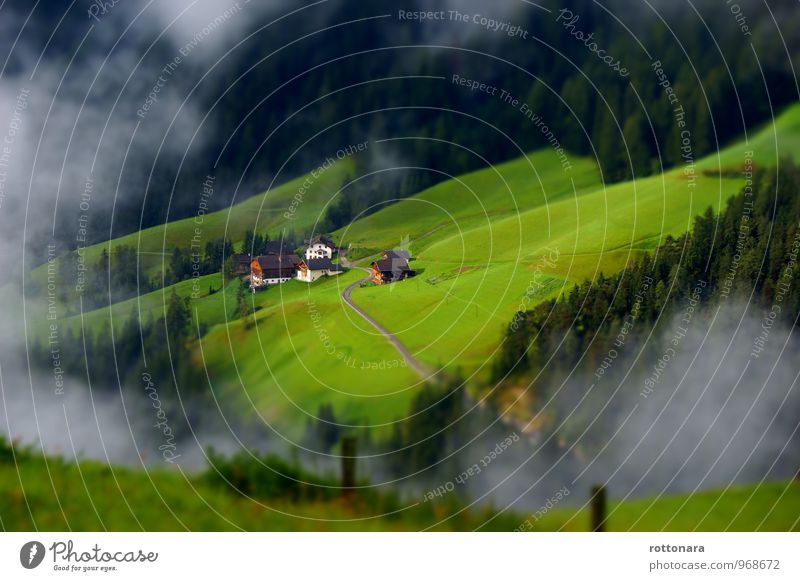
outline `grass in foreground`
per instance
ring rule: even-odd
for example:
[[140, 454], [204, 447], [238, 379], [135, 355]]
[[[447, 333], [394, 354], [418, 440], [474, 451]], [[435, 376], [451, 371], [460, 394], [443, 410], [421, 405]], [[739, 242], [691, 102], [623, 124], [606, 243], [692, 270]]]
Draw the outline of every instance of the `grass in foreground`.
[[[523, 513], [500, 513], [489, 507], [462, 510], [455, 499], [414, 504], [389, 495], [373, 494], [369, 501], [339, 497], [328, 500], [302, 503], [283, 499], [249, 499], [205, 474], [194, 475], [166, 469], [144, 470], [109, 466], [93, 461], [72, 462], [30, 454], [14, 462], [9, 456], [0, 461], [0, 525], [4, 531], [95, 531], [181, 531], [254, 530], [277, 531], [356, 531], [469, 530], [510, 531], [522, 526], [528, 516]], [[665, 496], [657, 499], [610, 503], [607, 529], [614, 531], [800, 531], [800, 483], [793, 481], [730, 488], [724, 491], [704, 491], [688, 496]], [[588, 531], [589, 524], [588, 509], [555, 508], [533, 523], [534, 531]]]
[[[766, 482], [759, 485], [738, 485], [722, 490], [703, 490], [690, 495], [669, 495], [653, 499], [640, 499], [623, 502], [610, 502], [608, 508], [607, 530], [614, 531], [800, 531], [800, 481]], [[588, 508], [575, 509], [555, 509], [545, 515], [534, 525], [543, 530], [589, 531], [590, 515]]]
[[[392, 494], [375, 492], [362, 499], [357, 495], [350, 499], [339, 496], [326, 500], [307, 502], [294, 502], [289, 499], [249, 498], [207, 474], [191, 475], [175, 470], [158, 469], [149, 470], [114, 467], [91, 461], [74, 463], [55, 458], [30, 456], [14, 463], [7, 458], [0, 463], [0, 529], [7, 531], [226, 531], [249, 530], [274, 531], [408, 531], [432, 527], [461, 508], [452, 504], [435, 506], [401, 501]], [[460, 513], [438, 526], [437, 530], [472, 530], [495, 515], [491, 509], [481, 508]], [[492, 526], [502, 530], [510, 530], [517, 519], [512, 515], [501, 515]]]

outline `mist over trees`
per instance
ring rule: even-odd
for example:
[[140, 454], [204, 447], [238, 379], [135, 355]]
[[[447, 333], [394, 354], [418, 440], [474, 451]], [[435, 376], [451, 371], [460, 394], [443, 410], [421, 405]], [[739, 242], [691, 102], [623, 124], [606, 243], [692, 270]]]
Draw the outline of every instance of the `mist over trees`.
[[764, 316], [769, 327], [795, 329], [800, 308], [800, 271], [796, 263], [800, 249], [800, 168], [789, 159], [781, 161], [778, 171], [756, 170], [752, 190], [748, 187], [729, 200], [724, 211], [716, 217], [709, 207], [703, 215], [696, 217], [691, 231], [675, 239], [669, 235], [657, 249], [628, 264], [624, 271], [573, 286], [560, 297], [540, 303], [531, 310], [516, 313], [506, 331], [500, 353], [493, 365], [493, 381], [499, 385], [495, 397], [501, 397], [505, 386], [535, 379], [537, 411], [555, 389], [569, 378], [582, 378], [589, 384], [603, 377], [612, 385], [628, 372], [627, 366], [613, 362], [624, 351], [647, 349], [647, 357], [656, 360], [662, 345], [647, 341], [669, 328], [675, 316], [687, 318], [683, 326], [690, 327], [692, 317], [708, 319], [714, 307], [727, 303], [749, 304], [748, 310]]
[[[550, 14], [524, 4], [479, 7], [486, 15], [506, 19], [529, 33], [524, 40], [462, 22], [417, 23], [400, 21], [390, 9], [379, 19], [374, 6], [354, 1], [330, 2], [301, 11], [272, 25], [273, 19], [303, 4], [287, 2], [271, 7], [252, 7], [226, 22], [194, 52], [183, 59], [148, 116], [129, 119], [120, 111], [112, 117], [124, 136], [140, 121], [122, 180], [111, 162], [97, 166], [98, 173], [108, 170], [115, 180], [96, 184], [92, 221], [88, 226], [90, 243], [196, 213], [202, 175], [215, 174], [211, 210], [241, 199], [305, 173], [341, 149], [368, 139], [370, 146], [356, 157], [360, 172], [391, 169], [366, 187], [350, 186], [328, 212], [326, 227], [337, 228], [375, 202], [405, 197], [446, 178], [549, 145], [548, 137], [508, 101], [451, 83], [454, 73], [503, 89], [538, 115], [568, 153], [595, 156], [607, 183], [647, 174], [681, 163], [680, 132], [672, 117], [678, 103], [685, 111], [694, 159], [708, 153], [770, 117], [772, 110], [795, 99], [797, 90], [789, 66], [755, 61], [750, 41], [759, 53], [769, 54], [784, 50], [779, 37], [759, 32], [772, 23], [770, 12], [746, 1], [752, 35], [745, 43], [713, 2], [696, 4], [701, 18], [684, 18], [683, 9], [661, 2], [650, 8], [612, 1], [605, 7], [588, 0], [572, 0], [566, 3], [542, 2]], [[124, 29], [137, 14], [132, 5], [117, 4], [96, 30], [97, 40], [75, 53], [91, 21], [80, 9], [67, 12], [61, 26], [55, 28], [66, 8], [54, 0], [40, 2], [47, 17], [26, 28], [7, 67], [12, 77], [34, 63], [37, 52], [56, 73], [76, 54], [63, 86], [86, 89], [86, 80], [75, 76], [111, 47], [107, 32]], [[116, 79], [113, 67], [104, 69], [85, 101], [104, 115], [118, 97], [135, 113], [164, 65], [180, 55], [186, 39], [174, 29], [157, 39], [160, 29], [145, 18], [121, 41], [111, 56], [125, 61], [133, 52], [144, 60], [131, 79]], [[575, 30], [586, 34], [626, 69], [624, 78], [575, 35]], [[790, 21], [795, 4], [787, 0], [771, 3], [779, 24]], [[669, 103], [653, 65], [659, 63], [679, 102]], [[191, 93], [190, 106], [168, 124], [158, 113], [170, 114]], [[111, 225], [103, 213], [110, 214], [106, 188], [118, 186]], [[74, 217], [66, 206], [58, 215], [71, 234]], [[11, 6], [22, 26], [27, 4], [13, 1]], [[558, 17], [563, 9], [580, 18], [569, 28]], [[430, 2], [409, 0], [404, 9], [431, 8]], [[42, 32], [49, 25], [55, 30], [46, 46]], [[229, 48], [222, 64], [210, 65]], [[74, 247], [73, 236], [65, 236], [64, 245]], [[76, 114], [86, 116], [87, 107], [76, 108]], [[164, 148], [152, 147], [164, 138]], [[83, 169], [70, 164], [80, 177]]]

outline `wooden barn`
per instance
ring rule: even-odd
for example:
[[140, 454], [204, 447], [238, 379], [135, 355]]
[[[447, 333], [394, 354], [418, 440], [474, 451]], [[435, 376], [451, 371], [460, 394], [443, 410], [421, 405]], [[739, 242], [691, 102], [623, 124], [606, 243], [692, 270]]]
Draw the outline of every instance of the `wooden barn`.
[[404, 260], [408, 262], [414, 259], [411, 256], [409, 251], [405, 250], [385, 250], [382, 254], [384, 259], [397, 259]]
[[260, 256], [252, 260], [250, 265], [251, 279], [251, 288], [255, 289], [264, 287], [268, 285], [280, 284], [296, 277], [297, 268], [301, 261], [297, 255], [293, 254], [286, 254], [282, 255], [270, 255]]
[[242, 253], [240, 254], [233, 254], [233, 273], [241, 278], [250, 274], [252, 258], [249, 253]]
[[401, 281], [407, 278], [412, 277], [416, 274], [409, 266], [407, 258], [384, 258], [371, 263], [371, 268], [373, 281], [377, 284], [386, 284]]

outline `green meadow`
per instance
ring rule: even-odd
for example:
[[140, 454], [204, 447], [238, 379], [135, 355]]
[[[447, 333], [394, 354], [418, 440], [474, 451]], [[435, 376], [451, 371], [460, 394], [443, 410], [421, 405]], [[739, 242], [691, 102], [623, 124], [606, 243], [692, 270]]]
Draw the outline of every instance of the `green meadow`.
[[[677, 236], [689, 229], [695, 216], [710, 206], [716, 213], [728, 199], [745, 185], [746, 158], [751, 158], [753, 167], [767, 167], [776, 164], [776, 152], [798, 151], [800, 143], [800, 106], [794, 106], [752, 136], [696, 163], [692, 177], [681, 166], [660, 175], [604, 187], [583, 160], [576, 160], [573, 172], [565, 174], [547, 151], [448, 181], [357, 222], [340, 232], [343, 242], [372, 248], [392, 246], [406, 240], [416, 260], [412, 263], [420, 276], [400, 284], [360, 289], [353, 293], [354, 300], [400, 339], [419, 358], [431, 364], [485, 374], [502, 332], [516, 311], [570, 289], [573, 284], [624, 269], [628, 262], [657, 247], [667, 235]], [[542, 164], [549, 170], [533, 171]], [[413, 309], [414, 318], [404, 315]]]
[[[455, 497], [424, 503], [374, 492], [368, 498], [337, 498], [308, 502], [248, 497], [211, 478], [208, 473], [194, 474], [161, 468], [145, 470], [111, 466], [92, 461], [69, 462], [62, 459], [31, 454], [17, 455], [16, 462], [7, 457], [0, 462], [0, 511], [4, 531], [181, 531], [185, 530], [362, 531], [460, 530], [509, 531], [522, 527], [535, 531], [589, 531], [589, 510], [584, 507], [555, 507], [537, 520], [525, 512], [500, 511], [491, 507], [464, 507]], [[790, 531], [799, 529], [800, 487], [797, 482], [773, 482], [650, 499], [609, 502], [607, 528], [613, 531], [739, 531]]]
[[[738, 485], [718, 490], [705, 490], [683, 495], [664, 495], [654, 499], [641, 499], [622, 501], [610, 500], [607, 510], [607, 531], [800, 531], [800, 485], [795, 481], [784, 482], [765, 482], [753, 485]], [[538, 530], [585, 531], [590, 527], [590, 510], [585, 506], [578, 509], [558, 508], [546, 513], [534, 524]]]
[[384, 431], [408, 409], [411, 398], [422, 385], [396, 350], [342, 302], [341, 294], [346, 286], [364, 277], [363, 271], [352, 270], [342, 275], [322, 279], [310, 285], [299, 281], [289, 281], [253, 295], [253, 303], [258, 309], [252, 317], [216, 326], [198, 342], [197, 363], [206, 366], [215, 389], [221, 388], [242, 403], [244, 413], [252, 411], [290, 437], [300, 437], [308, 421], [315, 417], [320, 405], [327, 402], [333, 405], [340, 423], [356, 426], [371, 426], [377, 431]]
[[[218, 211], [210, 212], [152, 227], [85, 248], [85, 261], [90, 264], [98, 262], [103, 248], [111, 252], [116, 245], [128, 245], [137, 249], [149, 275], [160, 274], [174, 248], [188, 249], [192, 243], [193, 237], [198, 236], [202, 248], [210, 240], [226, 237], [236, 244], [241, 243], [247, 230], [269, 233], [274, 236], [284, 228], [293, 229], [300, 233], [307, 229], [311, 229], [324, 214], [323, 208], [348, 177], [352, 177], [354, 169], [353, 159], [348, 157], [337, 161], [324, 171], [306, 174]], [[32, 271], [33, 280], [40, 283], [46, 278], [46, 266], [40, 266]], [[198, 184], [198, 210], [201, 202], [200, 197], [201, 189]], [[294, 200], [302, 187], [303, 192], [298, 201]], [[291, 216], [290, 220], [285, 216], [288, 211]]]
[[[678, 235], [690, 228], [693, 218], [710, 206], [716, 211], [743, 186], [746, 152], [751, 151], [755, 167], [768, 167], [776, 162], [776, 150], [787, 151], [800, 144], [800, 105], [788, 109], [771, 124], [717, 154], [697, 162], [691, 177], [680, 167], [653, 177], [605, 186], [593, 161], [571, 157], [572, 169], [565, 173], [553, 151], [546, 150], [449, 180], [361, 219], [333, 234], [353, 259], [366, 260], [380, 249], [408, 245], [416, 259], [411, 263], [419, 275], [402, 283], [356, 288], [351, 297], [427, 365], [484, 379], [503, 332], [515, 311], [560, 294], [582, 280], [619, 271], [645, 251], [651, 251], [668, 235]], [[212, 386], [240, 406], [243, 414], [256, 414], [292, 438], [298, 438], [323, 403], [332, 403], [338, 422], [385, 431], [404, 414], [421, 383], [393, 346], [341, 300], [342, 289], [366, 275], [355, 268], [346, 274], [309, 284], [293, 281], [247, 297], [257, 312], [246, 320], [238, 319], [235, 283], [222, 288], [220, 275], [205, 276], [195, 284], [200, 294], [190, 302], [196, 324], [208, 329], [203, 338], [193, 340], [196, 365], [205, 366]], [[290, 224], [282, 215], [304, 177], [204, 218], [204, 234], [210, 239], [226, 234], [237, 242], [254, 223], [260, 207], [269, 209], [258, 222], [273, 230], [312, 224], [351, 167], [347, 159], [333, 166], [314, 182]], [[182, 296], [192, 295], [193, 281], [185, 282], [85, 314], [83, 324], [94, 330], [113, 319], [115, 326], [125, 323], [134, 308], [142, 321], [162, 316], [172, 289]], [[87, 249], [88, 254], [119, 244], [133, 244], [146, 253], [181, 245], [192, 236], [192, 218], [153, 228]], [[30, 323], [33, 333], [46, 331], [43, 317]], [[77, 329], [81, 318], [72, 316], [64, 323]]]
[[[357, 286], [351, 298], [429, 366], [478, 378], [471, 383], [479, 387], [513, 313], [561, 293], [580, 281], [619, 271], [644, 252], [654, 250], [666, 235], [679, 235], [710, 205], [716, 212], [746, 183], [742, 173], [750, 151], [755, 168], [774, 165], [778, 151], [796, 151], [800, 143], [800, 104], [784, 112], [775, 123], [695, 165], [693, 178], [680, 168], [640, 180], [604, 186], [592, 160], [572, 157], [572, 170], [565, 174], [552, 151], [546, 150], [444, 182], [362, 219], [333, 235], [363, 265], [382, 248], [410, 247], [418, 275], [399, 284]], [[118, 331], [134, 312], [143, 322], [163, 317], [171, 292], [189, 298], [194, 327], [204, 329], [189, 341], [195, 366], [205, 369], [213, 391], [244, 419], [265, 422], [289, 441], [299, 442], [323, 403], [332, 405], [338, 423], [381, 437], [389, 434], [394, 422], [405, 416], [413, 398], [425, 385], [386, 339], [342, 301], [342, 290], [367, 276], [362, 270], [355, 269], [308, 284], [294, 280], [245, 297], [254, 313], [240, 318], [236, 280], [224, 286], [220, 273], [190, 280], [103, 308], [60, 319], [60, 326], [97, 332], [112, 323]], [[465, 509], [458, 501], [414, 505], [393, 496], [381, 501], [337, 498], [310, 502], [248, 499], [201, 475], [161, 469], [151, 471], [32, 456], [15, 463], [0, 461], [0, 509], [4, 530], [514, 530], [531, 515], [497, 511], [491, 507]], [[743, 486], [654, 499], [610, 501], [608, 530], [799, 530], [800, 490], [795, 482]], [[262, 206], [271, 209], [257, 222], [269, 231], [314, 224], [322, 206], [352, 168], [343, 161], [319, 178], [290, 225], [279, 211], [288, 206], [303, 177], [204, 219], [204, 235], [213, 239], [226, 235], [239, 242]], [[145, 257], [158, 257], [150, 268], [161, 269], [160, 251], [185, 244], [194, 229], [189, 218], [88, 248], [89, 257], [120, 243], [137, 246]], [[532, 524], [532, 531], [589, 530], [589, 508], [556, 506]], [[28, 298], [30, 340], [43, 337], [48, 329], [41, 298]], [[40, 266], [33, 279], [46, 275]]]
[[[199, 296], [190, 300], [194, 326], [207, 325], [208, 333], [191, 341], [196, 365], [207, 369], [209, 381], [218, 395], [239, 403], [242, 415], [254, 415], [276, 426], [286, 436], [295, 439], [302, 437], [307, 422], [314, 419], [321, 403], [332, 403], [340, 422], [360, 427], [371, 426], [378, 433], [384, 433], [399, 416], [397, 410], [405, 410], [421, 384], [400, 354], [367, 323], [343, 303], [341, 294], [345, 287], [365, 277], [361, 270], [352, 270], [342, 275], [321, 279], [312, 284], [293, 280], [253, 294], [247, 292], [246, 299], [254, 311], [252, 316], [240, 320], [236, 295], [237, 281], [230, 282], [223, 290], [221, 275], [209, 275], [194, 283], [190, 280], [106, 307], [64, 319], [62, 329], [71, 328], [75, 334], [82, 328], [95, 334], [112, 323], [118, 333], [134, 313], [144, 322], [165, 316], [168, 301], [173, 289], [181, 297], [192, 297], [193, 289], [200, 288]], [[47, 319], [42, 318], [33, 325], [41, 338], [46, 331]], [[209, 286], [216, 291], [209, 295]]]
[[[476, 528], [495, 515], [491, 508], [478, 508], [462, 511], [460, 506], [450, 503], [438, 506], [402, 501], [394, 495], [370, 494], [368, 499], [347, 499], [339, 497], [315, 501], [294, 502], [288, 498], [259, 498], [247, 497], [206, 473], [190, 474], [177, 470], [116, 467], [92, 461], [70, 462], [57, 458], [32, 455], [15, 461], [0, 461], [0, 512], [3, 531], [373, 531], [402, 531], [419, 530], [433, 526], [440, 530], [468, 530]], [[492, 526], [497, 530], [511, 530], [519, 518], [515, 515], [500, 515]]]
[[[223, 290], [221, 272], [200, 277], [194, 280], [185, 280], [166, 288], [147, 293], [101, 308], [65, 317], [61, 320], [62, 329], [70, 328], [76, 335], [81, 328], [91, 333], [97, 333], [112, 324], [117, 332], [127, 323], [132, 315], [139, 316], [143, 322], [165, 316], [169, 299], [173, 290], [179, 297], [190, 297], [196, 321], [212, 325], [225, 322], [237, 308], [235, 286], [228, 283]], [[34, 332], [34, 336], [40, 336], [46, 332], [49, 321], [42, 316], [30, 319], [30, 327]], [[40, 307], [41, 303], [29, 300], [29, 305]], [[30, 311], [34, 313], [40, 312], [29, 306]]]

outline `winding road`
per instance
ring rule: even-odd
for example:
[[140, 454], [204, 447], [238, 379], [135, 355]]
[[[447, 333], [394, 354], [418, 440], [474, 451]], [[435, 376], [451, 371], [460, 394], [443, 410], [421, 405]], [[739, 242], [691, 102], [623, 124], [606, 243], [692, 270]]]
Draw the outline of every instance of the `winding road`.
[[351, 296], [352, 291], [363, 283], [369, 280], [372, 272], [368, 269], [357, 265], [357, 260], [354, 264], [349, 261], [344, 253], [340, 253], [340, 260], [342, 265], [348, 268], [355, 268], [363, 271], [367, 273], [366, 277], [355, 282], [346, 287], [342, 293], [342, 297], [345, 303], [379, 332], [402, 356], [407, 363], [423, 380], [436, 383], [441, 379], [437, 376], [438, 372], [417, 359], [396, 336], [384, 327], [377, 321], [364, 311], [352, 301]]

